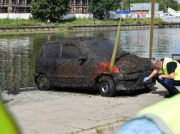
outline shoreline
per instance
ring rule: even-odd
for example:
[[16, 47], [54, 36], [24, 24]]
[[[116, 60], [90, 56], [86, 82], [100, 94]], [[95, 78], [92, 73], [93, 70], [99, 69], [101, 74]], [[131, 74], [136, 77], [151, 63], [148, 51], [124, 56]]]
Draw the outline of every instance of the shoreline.
[[[117, 30], [118, 25], [70, 25], [66, 26], [62, 25], [63, 26], [27, 26], [5, 27], [0, 27], [0, 34], [1, 36], [8, 35], [21, 35], [30, 34], [45, 33], [49, 33], [66, 32], [72, 32], [77, 31], [75, 32], [82, 31], [88, 31], [111, 30]], [[121, 25], [121, 30], [133, 30], [148, 29], [150, 28], [150, 24], [129, 24], [127, 25]], [[163, 25], [158, 24], [154, 24], [154, 28], [180, 28], [180, 23], [175, 23], [171, 24], [161, 24]]]

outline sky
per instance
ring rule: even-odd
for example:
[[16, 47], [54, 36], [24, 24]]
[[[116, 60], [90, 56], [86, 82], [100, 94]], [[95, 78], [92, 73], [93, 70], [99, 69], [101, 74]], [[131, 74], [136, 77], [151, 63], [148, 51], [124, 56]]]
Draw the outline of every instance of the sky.
[[180, 3], [180, 0], [178, 0], [176, 1]]

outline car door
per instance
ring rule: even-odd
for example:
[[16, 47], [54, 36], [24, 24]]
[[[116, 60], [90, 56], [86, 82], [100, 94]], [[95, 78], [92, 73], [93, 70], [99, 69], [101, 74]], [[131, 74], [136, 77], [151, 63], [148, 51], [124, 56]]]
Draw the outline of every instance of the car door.
[[58, 43], [52, 43], [54, 44], [49, 44], [45, 46], [44, 47], [44, 56], [43, 54], [44, 60], [39, 59], [39, 63], [40, 65], [38, 66], [41, 66], [41, 71], [38, 71], [46, 75], [51, 82], [54, 83], [57, 72], [55, 71], [56, 69], [56, 61], [58, 58], [60, 54], [60, 47]]
[[61, 49], [61, 56], [59, 60], [58, 60], [56, 64], [57, 64], [57, 76], [62, 87], [63, 85], [68, 86], [79, 87], [87, 85], [87, 84], [89, 80], [89, 75], [88, 70], [89, 70], [87, 65], [88, 61], [88, 59], [83, 59], [84, 56], [83, 53], [80, 48], [76, 45], [63, 45]]

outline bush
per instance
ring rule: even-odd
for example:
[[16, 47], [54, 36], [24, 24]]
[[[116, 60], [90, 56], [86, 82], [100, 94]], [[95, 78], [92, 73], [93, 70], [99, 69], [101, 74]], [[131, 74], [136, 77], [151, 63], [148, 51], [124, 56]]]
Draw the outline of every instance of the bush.
[[72, 25], [68, 25], [67, 28], [67, 30], [73, 30], [73, 26]]

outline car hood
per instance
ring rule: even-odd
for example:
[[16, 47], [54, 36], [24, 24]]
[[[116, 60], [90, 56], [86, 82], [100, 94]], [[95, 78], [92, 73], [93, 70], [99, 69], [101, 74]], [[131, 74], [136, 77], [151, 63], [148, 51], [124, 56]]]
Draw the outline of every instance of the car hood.
[[141, 73], [148, 72], [152, 70], [150, 66], [150, 59], [138, 57], [138, 56], [131, 54], [127, 54], [129, 55], [126, 55], [122, 57], [121, 57], [115, 62], [115, 66], [119, 69], [120, 73], [122, 73], [124, 76], [136, 73]]

